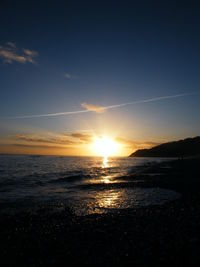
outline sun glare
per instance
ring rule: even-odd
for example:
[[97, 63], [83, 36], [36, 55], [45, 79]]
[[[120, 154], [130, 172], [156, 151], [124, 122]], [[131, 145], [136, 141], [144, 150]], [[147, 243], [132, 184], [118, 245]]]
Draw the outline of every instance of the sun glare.
[[92, 148], [95, 154], [99, 156], [101, 156], [105, 158], [110, 157], [108, 156], [113, 156], [117, 154], [118, 146], [118, 145], [115, 141], [110, 138], [103, 136], [104, 137], [96, 138], [95, 137], [93, 144], [92, 143]]

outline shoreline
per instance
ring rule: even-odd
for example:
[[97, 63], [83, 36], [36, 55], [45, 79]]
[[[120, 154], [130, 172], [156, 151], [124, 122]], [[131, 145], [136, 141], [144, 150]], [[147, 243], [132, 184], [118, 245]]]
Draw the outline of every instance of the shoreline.
[[0, 219], [0, 236], [1, 266], [62, 266], [68, 263], [68, 266], [77, 265], [100, 265], [157, 266], [199, 266], [200, 262], [200, 231], [199, 227], [200, 215], [200, 186], [199, 171], [200, 158], [190, 159], [176, 160], [159, 163], [128, 178], [137, 181], [137, 186], [166, 188], [177, 192], [182, 195], [179, 199], [160, 205], [135, 208], [131, 208], [105, 214], [95, 214], [84, 216], [77, 216], [69, 208], [59, 211], [51, 213], [51, 210], [41, 208], [38, 212], [34, 214], [27, 212], [22, 213], [12, 216], [3, 215]]

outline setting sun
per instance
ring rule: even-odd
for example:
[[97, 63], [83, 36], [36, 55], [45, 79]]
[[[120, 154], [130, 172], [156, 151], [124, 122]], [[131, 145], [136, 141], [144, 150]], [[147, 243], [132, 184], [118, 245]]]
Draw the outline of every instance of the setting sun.
[[96, 155], [104, 157], [112, 156], [116, 155], [119, 149], [119, 145], [112, 139], [105, 136], [102, 137], [96, 138], [95, 138], [93, 143], [92, 145], [92, 149]]

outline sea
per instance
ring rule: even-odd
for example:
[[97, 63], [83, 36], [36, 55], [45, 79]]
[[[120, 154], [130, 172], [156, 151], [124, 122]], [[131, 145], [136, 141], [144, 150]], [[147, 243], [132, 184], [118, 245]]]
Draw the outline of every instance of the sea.
[[126, 209], [151, 205], [161, 205], [166, 202], [175, 199], [179, 197], [178, 193], [168, 190], [160, 188], [148, 188], [137, 186], [137, 180], [134, 175], [146, 168], [162, 161], [167, 161], [167, 159], [157, 158], [109, 157], [111, 158], [91, 157], [77, 157], [26, 155], [0, 155], [0, 212], [7, 213], [15, 213], [27, 210], [36, 211], [41, 208], [47, 208], [53, 211], [63, 210], [67, 208], [72, 210], [76, 214], [80, 216], [97, 213], [117, 212], [121, 209]]

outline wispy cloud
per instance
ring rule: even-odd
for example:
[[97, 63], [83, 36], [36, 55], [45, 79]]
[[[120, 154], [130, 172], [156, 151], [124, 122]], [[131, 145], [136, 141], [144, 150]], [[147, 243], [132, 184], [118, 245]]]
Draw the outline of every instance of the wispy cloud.
[[8, 146], [15, 147], [28, 148], [45, 149], [66, 149], [63, 145], [63, 147], [61, 146], [49, 145], [33, 144], [24, 144], [12, 143], [14, 144], [5, 145]]
[[92, 141], [93, 137], [93, 135], [91, 134], [85, 134], [77, 132], [73, 133], [69, 134], [71, 135], [68, 135], [74, 138], [81, 140], [79, 141], [87, 142], [87, 143]]
[[31, 143], [41, 143], [46, 144], [67, 145], [73, 145], [78, 143], [74, 141], [69, 139], [68, 136], [60, 135], [42, 135], [24, 134], [19, 134], [14, 137], [14, 139], [17, 141], [21, 141]]
[[67, 72], [67, 74], [66, 72], [64, 76], [66, 76], [64, 77], [70, 80], [72, 77], [71, 73]]
[[[38, 133], [22, 133], [15, 135], [11, 135], [4, 138], [0, 140], [0, 153], [16, 152], [17, 151], [20, 153], [24, 153], [24, 150], [27, 153], [37, 152], [42, 149], [44, 153], [54, 153], [56, 149], [58, 154], [64, 154], [68, 153], [77, 154], [82, 150], [83, 154], [87, 152], [88, 145], [92, 144], [96, 137], [101, 137], [101, 135], [97, 135], [89, 130], [84, 133], [82, 131], [67, 133], [42, 132]], [[150, 148], [159, 144], [158, 142], [144, 141], [128, 139], [117, 135], [114, 139], [119, 145], [123, 151], [124, 150], [127, 155], [137, 150], [137, 149]]]
[[33, 58], [38, 56], [38, 52], [27, 49], [23, 49], [24, 54], [29, 57]]
[[160, 144], [161, 143], [149, 141], [143, 141], [131, 140], [120, 137], [117, 137], [115, 140], [120, 143], [124, 145], [125, 147], [130, 148], [134, 150], [146, 148], [150, 148]]
[[13, 42], [7, 42], [6, 45], [12, 47], [12, 48], [16, 48], [16, 44]]
[[84, 148], [93, 141], [93, 134], [90, 132], [88, 130], [86, 134], [81, 131], [75, 132], [65, 133], [43, 132], [35, 133], [27, 132], [6, 136], [0, 139], [0, 153], [29, 153], [60, 154], [71, 154], [76, 155], [80, 153], [83, 155], [87, 153], [87, 149]]
[[66, 72], [64, 75], [65, 78], [69, 80], [75, 80], [79, 77], [78, 76], [69, 72]]
[[83, 110], [70, 111], [55, 113], [40, 114], [30, 115], [24, 115], [20, 116], [6, 117], [0, 119], [22, 119], [48, 117], [62, 116], [78, 114], [86, 113], [91, 112], [101, 113], [106, 111], [107, 110], [119, 108], [124, 107], [130, 105], [135, 105], [153, 102], [156, 102], [170, 99], [174, 99], [182, 97], [189, 96], [196, 94], [197, 93], [185, 93], [181, 94], [172, 95], [157, 97], [140, 100], [129, 102], [118, 104], [108, 106], [104, 106], [91, 104], [84, 103], [80, 105], [85, 109]]
[[107, 108], [103, 106], [91, 104], [86, 103], [82, 103], [81, 106], [85, 109], [89, 111], [94, 111], [92, 112], [100, 113], [104, 112]]
[[0, 57], [3, 61], [4, 63], [8, 63], [10, 64], [14, 62], [17, 62], [22, 64], [29, 63], [35, 64], [36, 63], [35, 59], [39, 56], [38, 52], [28, 49], [21, 48], [23, 49], [21, 49], [17, 48], [16, 44], [12, 42], [8, 42], [4, 45], [1, 45], [0, 48]]

